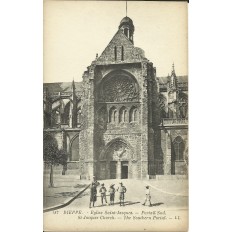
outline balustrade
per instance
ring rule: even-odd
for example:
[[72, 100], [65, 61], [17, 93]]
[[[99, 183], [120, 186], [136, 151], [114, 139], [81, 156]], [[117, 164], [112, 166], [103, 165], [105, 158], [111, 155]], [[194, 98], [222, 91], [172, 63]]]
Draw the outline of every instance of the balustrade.
[[188, 123], [188, 119], [182, 118], [164, 118], [163, 120], [162, 118], [163, 125], [187, 125]]

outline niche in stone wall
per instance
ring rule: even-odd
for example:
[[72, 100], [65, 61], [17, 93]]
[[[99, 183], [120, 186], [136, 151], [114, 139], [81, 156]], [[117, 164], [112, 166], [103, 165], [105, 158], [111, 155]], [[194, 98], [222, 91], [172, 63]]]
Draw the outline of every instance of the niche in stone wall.
[[111, 107], [109, 111], [109, 121], [110, 123], [114, 123], [118, 121], [117, 120], [118, 115], [116, 107]]
[[119, 111], [119, 122], [122, 123], [127, 122], [127, 111], [125, 106], [121, 107], [121, 109]]
[[133, 106], [130, 110], [129, 113], [129, 122], [137, 122], [138, 120], [138, 111], [137, 107]]

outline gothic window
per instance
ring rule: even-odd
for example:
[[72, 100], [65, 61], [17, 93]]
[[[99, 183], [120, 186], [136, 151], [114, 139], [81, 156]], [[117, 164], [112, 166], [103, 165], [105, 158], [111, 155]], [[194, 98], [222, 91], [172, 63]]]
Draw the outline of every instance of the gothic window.
[[114, 107], [112, 107], [109, 112], [109, 122], [111, 123], [115, 123], [117, 120], [117, 109]]
[[136, 122], [138, 119], [138, 112], [136, 107], [132, 107], [130, 110], [129, 115], [129, 122]]
[[173, 142], [175, 154], [175, 159], [176, 161], [180, 161], [184, 160], [184, 142], [181, 136], [177, 136], [174, 140]]
[[133, 117], [134, 115], [134, 120], [136, 123], [138, 115], [137, 110], [136, 108], [134, 111]]
[[129, 37], [128, 33], [129, 35], [129, 31], [128, 28], [125, 28], [124, 31], [124, 35], [125, 33], [126, 37]]
[[69, 123], [69, 119], [70, 107], [70, 101], [69, 104], [68, 102], [64, 108], [64, 110], [62, 114], [61, 115], [61, 120], [62, 124], [68, 124]]
[[124, 106], [120, 109], [119, 114], [119, 122], [126, 122], [126, 114], [127, 112], [125, 107]]
[[179, 108], [180, 114], [180, 118], [187, 118], [187, 104], [182, 104]]
[[179, 96], [179, 117], [182, 118], [187, 118], [188, 102], [188, 98], [186, 94], [182, 93], [180, 93]]
[[117, 47], [115, 45], [114, 50], [115, 62], [117, 59]]
[[129, 30], [129, 38], [132, 39], [132, 36], [133, 34], [131, 30]]
[[114, 111], [113, 122], [115, 122], [117, 121], [117, 110]]
[[120, 75], [113, 75], [109, 78], [108, 78], [103, 82], [99, 92], [99, 101], [104, 102], [121, 102], [138, 101], [139, 97], [138, 85], [137, 85], [136, 81], [132, 79], [133, 78], [126, 75], [118, 74]]
[[121, 50], [121, 59], [123, 62], [124, 58], [124, 47], [122, 45]]
[[125, 110], [124, 113], [124, 122], [128, 121], [127, 120], [127, 110]]

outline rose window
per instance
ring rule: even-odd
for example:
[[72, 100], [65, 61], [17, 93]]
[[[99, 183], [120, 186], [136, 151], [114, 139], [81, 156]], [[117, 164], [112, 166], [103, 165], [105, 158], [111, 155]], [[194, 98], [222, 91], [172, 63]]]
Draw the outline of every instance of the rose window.
[[134, 80], [130, 77], [126, 76], [122, 76], [118, 75], [119, 76], [113, 76], [105, 81], [102, 85], [102, 88], [101, 88], [99, 100], [101, 101], [110, 102], [116, 102], [133, 101], [137, 101], [138, 99], [138, 89], [137, 85]]

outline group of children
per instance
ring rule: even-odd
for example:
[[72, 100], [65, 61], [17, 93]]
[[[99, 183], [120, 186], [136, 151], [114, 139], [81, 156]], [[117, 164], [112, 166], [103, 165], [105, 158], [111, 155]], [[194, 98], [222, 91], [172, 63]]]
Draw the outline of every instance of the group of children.
[[[120, 206], [124, 206], [124, 204], [125, 194], [127, 190], [125, 186], [124, 186], [122, 182], [118, 183], [120, 184], [118, 188], [116, 189], [115, 189], [114, 185], [116, 184], [111, 184], [108, 190], [110, 198], [110, 202], [109, 205], [114, 205], [115, 195], [116, 190], [119, 193], [119, 202]], [[92, 205], [94, 208], [95, 203], [97, 200], [97, 187], [101, 184], [95, 180], [94, 180], [91, 185], [90, 188], [90, 202], [89, 206], [91, 209]], [[100, 188], [99, 191], [101, 197], [101, 201], [102, 205], [103, 205], [104, 200], [107, 205], [107, 197], [106, 199], [107, 194], [107, 190], [103, 183], [102, 183]], [[145, 196], [145, 200], [143, 204], [141, 204], [145, 206], [148, 201], [150, 207], [152, 206], [151, 201], [150, 189], [149, 186], [146, 186]]]
[[[114, 205], [115, 195], [115, 191], [119, 192], [119, 196], [120, 206], [124, 206], [124, 202], [125, 196], [126, 191], [127, 191], [125, 186], [124, 186], [122, 182], [118, 183], [120, 184], [118, 188], [116, 190], [114, 186], [116, 184], [111, 184], [108, 190], [110, 198], [110, 202], [109, 205]], [[90, 203], [89, 207], [93, 206], [94, 208], [95, 203], [97, 200], [97, 187], [99, 184], [99, 182], [95, 181], [93, 181], [90, 187]], [[100, 188], [99, 191], [101, 197], [101, 201], [102, 205], [103, 205], [104, 200], [107, 205], [107, 197], [106, 199], [107, 194], [107, 190], [103, 183], [102, 183]]]

